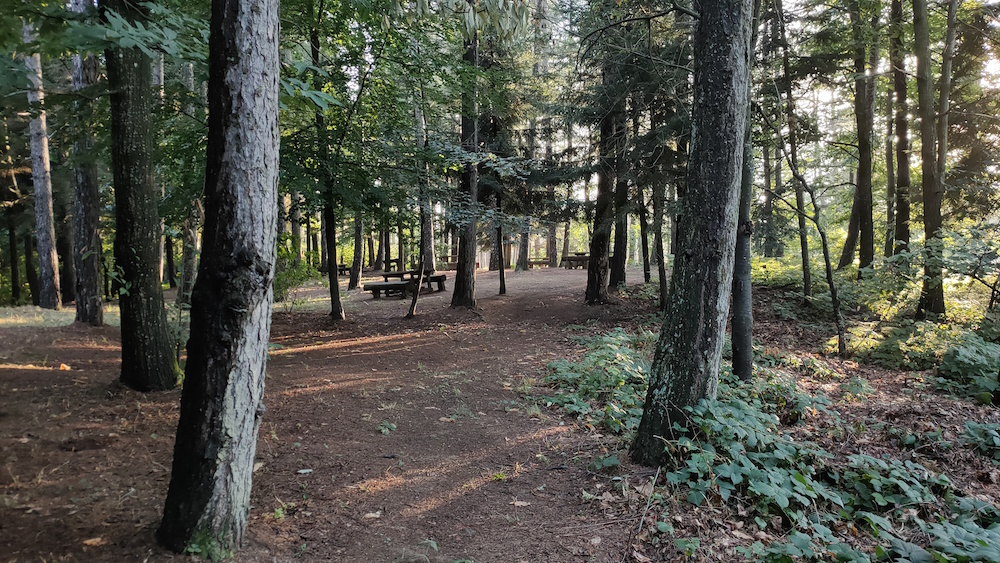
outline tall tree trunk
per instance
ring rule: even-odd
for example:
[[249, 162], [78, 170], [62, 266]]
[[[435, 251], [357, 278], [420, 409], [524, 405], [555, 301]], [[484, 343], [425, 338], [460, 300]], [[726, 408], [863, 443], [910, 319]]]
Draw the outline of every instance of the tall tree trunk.
[[[190, 214], [183, 224], [181, 272], [181, 282], [178, 289], [177, 302], [181, 305], [189, 304], [196, 279], [197, 269], [198, 243], [198, 230], [204, 218], [204, 213], [200, 200], [196, 199], [192, 202]], [[280, 205], [278, 211], [279, 215], [281, 211]]]
[[851, 212], [848, 224], [847, 234], [841, 256], [837, 266], [838, 270], [844, 268], [853, 263], [855, 254], [858, 244], [858, 237], [860, 228], [861, 216], [862, 199], [856, 186], [856, 178], [853, 170], [851, 170], [849, 183], [855, 186], [852, 202]]
[[358, 288], [361, 274], [363, 257], [363, 232], [364, 234], [361, 209], [354, 212], [354, 247], [352, 264], [350, 272], [350, 277], [348, 286], [348, 290], [354, 290]]
[[206, 178], [206, 220], [201, 271], [194, 291], [189, 351], [170, 484], [157, 537], [164, 546], [176, 552], [195, 551], [207, 559], [219, 559], [241, 547], [250, 512], [250, 494], [258, 430], [264, 410], [262, 403], [273, 295], [272, 286], [276, 261], [276, 215], [278, 171], [278, 2], [274, 0], [213, 0], [210, 47], [208, 160]]
[[924, 217], [925, 251], [924, 274], [921, 294], [917, 309], [917, 318], [923, 318], [928, 313], [945, 314], [945, 307], [942, 279], [942, 255], [943, 245], [940, 233], [942, 225], [941, 206], [943, 198], [943, 185], [937, 177], [936, 112], [934, 101], [929, 40], [929, 26], [926, 0], [913, 0], [914, 20], [914, 49], [917, 62], [918, 114], [921, 120], [921, 151]]
[[874, 16], [870, 32], [866, 33], [863, 17], [858, 0], [850, 0], [849, 5], [854, 46], [855, 88], [854, 106], [859, 150], [859, 160], [855, 195], [858, 205], [860, 249], [858, 253], [859, 259], [859, 278], [866, 267], [870, 268], [873, 262], [875, 244], [873, 214], [873, 182], [872, 178], [874, 106], [875, 98], [875, 78], [878, 50], [871, 37], [878, 24], [878, 15]]
[[909, 249], [910, 229], [910, 189], [911, 185], [909, 157], [910, 153], [907, 81], [903, 42], [903, 19], [902, 0], [891, 0], [889, 53], [893, 76], [894, 103], [895, 107], [896, 167], [894, 235], [894, 245], [893, 254], [898, 254]]
[[[752, 380], [753, 362], [752, 333], [753, 329], [751, 262], [751, 238], [753, 231], [753, 223], [751, 217], [754, 175], [752, 130], [748, 120], [743, 140], [743, 157], [740, 179], [740, 192], [733, 275], [732, 304], [732, 320], [731, 337], [733, 361], [733, 372], [742, 381]], [[761, 0], [753, 0], [750, 52], [752, 64], [757, 38]], [[748, 88], [746, 101], [748, 117], [752, 106], [751, 90]]]
[[[667, 305], [668, 283], [666, 272], [663, 238], [667, 181], [665, 168], [666, 162], [667, 149], [662, 143], [658, 143], [651, 151], [652, 186], [653, 238], [653, 256], [657, 265], [658, 281], [659, 310], [666, 310]], [[663, 124], [663, 112], [654, 109], [651, 116], [651, 130], [655, 134]]]
[[650, 465], [658, 463], [663, 455], [662, 437], [675, 437], [674, 423], [685, 429], [691, 425], [684, 407], [695, 406], [701, 399], [715, 397], [724, 340], [733, 272], [745, 130], [749, 126], [748, 103], [750, 77], [752, 1], [748, 0], [702, 0], [694, 39], [694, 99], [692, 117], [693, 136], [682, 213], [685, 226], [671, 282], [671, 299], [652, 364], [650, 383], [639, 428], [630, 454], [635, 462]]
[[615, 184], [614, 204], [615, 222], [615, 232], [613, 256], [609, 258], [610, 273], [608, 283], [610, 292], [617, 292], [626, 282], [625, 266], [627, 261], [629, 208], [628, 199], [629, 184], [624, 175], [624, 138], [625, 132], [623, 112], [618, 120], [616, 129]]
[[335, 321], [341, 321], [347, 319], [340, 294], [339, 281], [339, 274], [337, 250], [336, 227], [337, 223], [332, 198], [332, 186], [328, 185], [326, 188], [327, 192], [326, 196], [327, 200], [324, 205], [323, 212], [326, 219], [327, 228], [326, 237], [329, 255], [329, 263], [328, 274], [331, 302], [331, 308], [330, 317]]
[[[39, 262], [39, 278], [38, 305], [44, 309], [60, 309], [60, 284], [54, 222], [52, 189], [50, 171], [50, 159], [48, 145], [46, 113], [44, 109], [44, 95], [40, 54], [25, 55], [24, 61], [31, 86], [28, 91], [28, 101], [32, 117], [29, 124], [35, 217], [35, 229]], [[25, 22], [23, 26], [23, 39], [25, 44], [29, 44], [36, 39], [32, 24]]]
[[[476, 308], [475, 287], [475, 278], [477, 247], [476, 237], [478, 226], [478, 169], [476, 164], [470, 163], [465, 165], [461, 175], [461, 191], [467, 196], [471, 209], [466, 223], [462, 227], [459, 243], [457, 267], [451, 307]], [[478, 153], [478, 90], [474, 74], [480, 65], [478, 53], [479, 39], [477, 34], [466, 42], [463, 60], [469, 71], [463, 80], [462, 97], [461, 138], [462, 147], [466, 153]]]
[[406, 240], [404, 237], [404, 221], [402, 213], [400, 213], [398, 218], [397, 229], [397, 239], [399, 267], [398, 269], [401, 271], [408, 269], [407, 266], [406, 244]]
[[[599, 124], [599, 151], [597, 197], [590, 247], [590, 255], [588, 267], [588, 279], [585, 295], [585, 302], [589, 305], [605, 303], [608, 298], [609, 266], [609, 256], [611, 232], [614, 224], [614, 189], [616, 173], [616, 156], [619, 151], [617, 136], [619, 132], [618, 123], [620, 119], [617, 114], [623, 113], [622, 103], [618, 101], [602, 113]], [[612, 60], [609, 58], [605, 61], [602, 73], [603, 88], [610, 89], [615, 85], [619, 77]]]
[[640, 235], [641, 251], [643, 270], [643, 282], [648, 284], [651, 280], [651, 269], [649, 244], [648, 213], [647, 204], [644, 198], [645, 194], [641, 186], [637, 186], [637, 201], [638, 217], [640, 224]]
[[518, 256], [516, 266], [516, 271], [525, 271], [529, 269], [530, 249], [530, 232], [531, 216], [526, 216], [521, 218], [522, 224], [519, 236], [519, 243]]
[[302, 258], [302, 215], [301, 211], [302, 197], [299, 192], [295, 191], [291, 194], [290, 216], [291, 230], [291, 240], [293, 261], [295, 265], [301, 264]]
[[499, 266], [499, 295], [506, 295], [505, 268], [504, 246], [505, 241], [504, 240], [502, 224], [498, 222], [496, 224], [496, 235], [498, 242], [497, 246], [499, 254], [498, 258]]
[[176, 268], [174, 256], [175, 250], [173, 237], [168, 235], [164, 237], [165, 259], [165, 266], [166, 276], [169, 288], [173, 289], [177, 287]]
[[40, 301], [39, 281], [37, 272], [34, 261], [33, 252], [34, 243], [33, 238], [29, 232], [25, 237], [24, 244], [26, 278], [31, 296], [33, 305], [38, 306]]
[[[177, 385], [179, 370], [175, 358], [158, 274], [160, 230], [158, 210], [159, 194], [153, 178], [151, 117], [152, 99], [150, 59], [138, 48], [111, 48], [105, 53], [111, 106], [112, 161], [116, 218], [115, 261], [127, 286], [120, 296], [122, 347], [121, 382], [128, 387], [142, 391], [171, 389]], [[104, 5], [134, 24], [148, 21], [147, 9], [128, 0], [106, 0]]]
[[72, 201], [68, 201], [65, 205], [61, 206], [62, 212], [57, 216], [56, 243], [57, 255], [59, 259], [61, 290], [61, 305], [68, 305], [75, 300], [76, 277], [73, 241], [73, 222]]
[[[790, 66], [789, 46], [786, 29], [784, 22], [784, 13], [779, 0], [777, 0], [777, 9], [779, 21], [780, 42], [782, 46], [783, 56], [782, 61], [785, 86], [786, 107], [789, 136], [789, 149], [792, 169], [798, 169], [797, 146], [796, 117], [792, 92], [793, 81]], [[796, 208], [803, 280], [803, 295], [807, 298], [811, 296], [811, 273], [809, 252], [808, 235], [806, 224], [805, 199], [801, 182], [795, 181], [795, 190]]]
[[21, 285], [18, 252], [18, 245], [16, 229], [12, 212], [9, 208], [6, 213], [7, 217], [7, 224], [10, 261], [10, 272], [12, 305], [18, 305], [21, 298]]
[[883, 250], [883, 257], [892, 257], [893, 245], [895, 202], [895, 175], [893, 145], [893, 93], [891, 87], [886, 93], [886, 134], [884, 144], [884, 153], [886, 164], [886, 229]]
[[379, 222], [380, 227], [375, 231], [378, 239], [377, 249], [372, 264], [373, 269], [379, 271], [386, 267], [385, 262], [385, 250], [384, 219]]
[[763, 200], [761, 206], [761, 228], [763, 256], [767, 258], [775, 256], [775, 241], [776, 237], [775, 230], [774, 198], [775, 194], [772, 187], [772, 171], [769, 146], [764, 146], [762, 152], [762, 159], [764, 186]]

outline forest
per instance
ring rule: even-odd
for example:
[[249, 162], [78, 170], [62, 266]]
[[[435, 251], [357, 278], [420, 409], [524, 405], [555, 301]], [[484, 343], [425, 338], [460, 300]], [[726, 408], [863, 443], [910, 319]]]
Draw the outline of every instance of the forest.
[[2, 0], [0, 47], [0, 218], [7, 232], [0, 245], [0, 545], [12, 560], [171, 560], [175, 558], [342, 561], [1000, 561], [1000, 5], [986, 0], [700, 0], [285, 0], [72, 0], [67, 3]]

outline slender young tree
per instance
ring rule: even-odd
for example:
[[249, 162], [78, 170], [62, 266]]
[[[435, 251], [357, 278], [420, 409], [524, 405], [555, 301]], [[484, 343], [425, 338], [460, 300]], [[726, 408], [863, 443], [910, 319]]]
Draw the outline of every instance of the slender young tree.
[[213, 0], [209, 60], [209, 128], [206, 176], [206, 219], [201, 267], [194, 291], [190, 343], [172, 471], [163, 518], [157, 533], [160, 543], [175, 552], [193, 551], [214, 560], [239, 549], [246, 530], [257, 435], [264, 408], [261, 402], [271, 317], [272, 285], [276, 260], [276, 220], [278, 165], [278, 69], [278, 0]]
[[675, 423], [685, 428], [690, 424], [684, 408], [715, 395], [732, 285], [745, 130], [748, 126], [748, 101], [750, 79], [752, 0], [703, 0], [700, 4], [694, 43], [694, 103], [692, 111], [693, 136], [682, 213], [684, 227], [671, 281], [671, 299], [655, 352], [643, 414], [631, 452], [634, 462], [650, 465], [658, 463], [664, 454], [661, 438], [673, 436]]
[[870, 29], [866, 29], [866, 21], [860, 5], [860, 0], [849, 0], [849, 9], [852, 27], [855, 93], [854, 100], [859, 160], [855, 196], [857, 204], [859, 237], [860, 241], [859, 258], [859, 278], [865, 269], [871, 266], [874, 259], [873, 186], [873, 146], [872, 139], [874, 124], [875, 90], [875, 78], [878, 56], [878, 49], [873, 40], [874, 30], [878, 23], [878, 15], [872, 18]]
[[[598, 169], [597, 198], [590, 247], [590, 254], [588, 266], [588, 279], [585, 294], [585, 302], [589, 305], [600, 304], [608, 301], [609, 263], [611, 232], [614, 225], [614, 188], [616, 173], [616, 156], [619, 152], [618, 123], [623, 109], [620, 100], [605, 108], [600, 118], [598, 148], [599, 156]], [[602, 80], [606, 89], [612, 88], [617, 82], [619, 76], [609, 55], [605, 61], [602, 73]]]
[[[39, 280], [38, 306], [48, 309], [60, 309], [60, 284], [55, 229], [46, 114], [44, 107], [44, 91], [42, 77], [41, 57], [37, 52], [25, 56], [24, 61], [30, 83], [27, 96], [32, 116], [29, 125], [30, 133], [31, 163], [34, 194], [35, 232], [39, 262], [38, 276]], [[23, 42], [29, 46], [35, 39], [35, 32], [32, 24], [26, 21], [23, 25]]]
[[[142, 391], [166, 390], [176, 386], [179, 373], [168, 326], [159, 274], [160, 252], [160, 220], [157, 206], [161, 196], [153, 178], [151, 115], [152, 111], [152, 72], [150, 59], [138, 47], [107, 49], [106, 60], [111, 107], [111, 151], [116, 215], [115, 262], [127, 287], [120, 294], [122, 349], [121, 382], [128, 387]], [[135, 25], [148, 22], [148, 7], [133, 0], [104, 0], [103, 10], [112, 10]]]
[[909, 156], [910, 152], [907, 86], [907, 76], [905, 66], [903, 34], [903, 15], [902, 0], [892, 0], [890, 12], [890, 27], [889, 56], [892, 69], [895, 115], [894, 119], [895, 133], [896, 168], [895, 181], [894, 245], [893, 255], [908, 250], [910, 235], [910, 189], [911, 185]]

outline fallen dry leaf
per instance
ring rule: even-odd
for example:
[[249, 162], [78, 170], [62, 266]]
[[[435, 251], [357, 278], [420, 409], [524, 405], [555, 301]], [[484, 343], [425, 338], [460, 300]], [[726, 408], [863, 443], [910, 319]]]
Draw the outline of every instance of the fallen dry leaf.
[[102, 545], [106, 543], [102, 537], [97, 537], [83, 540], [83, 544], [87, 546], [94, 547]]
[[516, 507], [521, 507], [530, 506], [530, 502], [516, 500], [509, 503], [512, 505]]
[[370, 519], [374, 519], [381, 518], [382, 514], [382, 510], [378, 510], [380, 511], [366, 513], [363, 518]]

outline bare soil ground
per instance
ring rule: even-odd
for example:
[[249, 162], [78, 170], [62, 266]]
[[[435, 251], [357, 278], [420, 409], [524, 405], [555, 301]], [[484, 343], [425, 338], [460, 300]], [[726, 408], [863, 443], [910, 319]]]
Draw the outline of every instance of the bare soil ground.
[[[327, 316], [327, 289], [318, 285], [297, 290], [290, 301], [275, 308], [265, 404], [268, 410], [260, 430], [248, 542], [236, 561], [455, 562], [514, 562], [739, 560], [734, 547], [772, 538], [749, 535], [738, 518], [739, 508], [709, 503], [696, 508], [677, 499], [664, 501], [661, 514], [643, 514], [653, 471], [628, 464], [620, 443], [552, 409], [539, 409], [525, 394], [541, 395], [546, 363], [582, 353], [573, 337], [648, 321], [654, 303], [640, 299], [619, 299], [605, 307], [586, 307], [581, 303], [587, 272], [541, 269], [507, 275], [508, 296], [497, 296], [497, 273], [481, 273], [477, 278], [478, 311], [450, 309], [451, 291], [422, 295], [416, 319], [403, 319], [409, 300], [373, 299], [361, 291], [346, 294], [347, 322], [334, 324]], [[180, 391], [143, 395], [117, 385], [120, 340], [118, 328], [0, 326], [0, 561], [160, 561], [186, 559], [157, 548], [153, 537], [167, 489]], [[848, 430], [807, 426], [809, 437], [835, 453], [886, 453], [945, 469], [962, 490], [996, 503], [1000, 474], [990, 462], [967, 450], [899, 451], [885, 431], [866, 431], [879, 421], [917, 430], [933, 424], [954, 435], [966, 420], [997, 421], [996, 410], [932, 393], [925, 374], [889, 371], [823, 357], [819, 353], [831, 332], [774, 316], [772, 304], [788, 296], [765, 290], [757, 295], [756, 334], [766, 346], [825, 362], [841, 375], [866, 377], [872, 388], [864, 400], [842, 396], [837, 380], [801, 375], [800, 386], [832, 396]], [[689, 558], [668, 543], [653, 544], [637, 530], [644, 519], [668, 518], [680, 537], [700, 537], [703, 548]], [[616, 452], [624, 463], [615, 477], [587, 471], [592, 459]]]
[[[276, 305], [265, 402], [268, 411], [260, 431], [248, 545], [236, 555], [238, 561], [618, 561], [627, 548], [626, 522], [604, 518], [601, 507], [582, 502], [581, 490], [602, 487], [604, 479], [587, 473], [587, 463], [605, 447], [603, 439], [557, 413], [529, 408], [520, 394], [538, 382], [548, 361], [580, 352], [567, 337], [567, 326], [586, 324], [596, 330], [629, 320], [637, 312], [629, 305], [590, 308], [581, 304], [586, 272], [540, 269], [507, 275], [508, 296], [499, 296], [496, 272], [478, 275], [479, 311], [451, 310], [450, 291], [422, 295], [416, 319], [403, 320], [409, 300], [372, 299], [369, 293], [350, 292], [346, 300], [349, 321], [335, 325], [326, 317], [325, 287], [299, 289], [289, 305]], [[180, 392], [143, 395], [118, 386], [119, 329], [74, 326], [0, 328], [0, 560], [157, 561], [179, 558], [156, 547], [154, 535], [167, 485]]]

